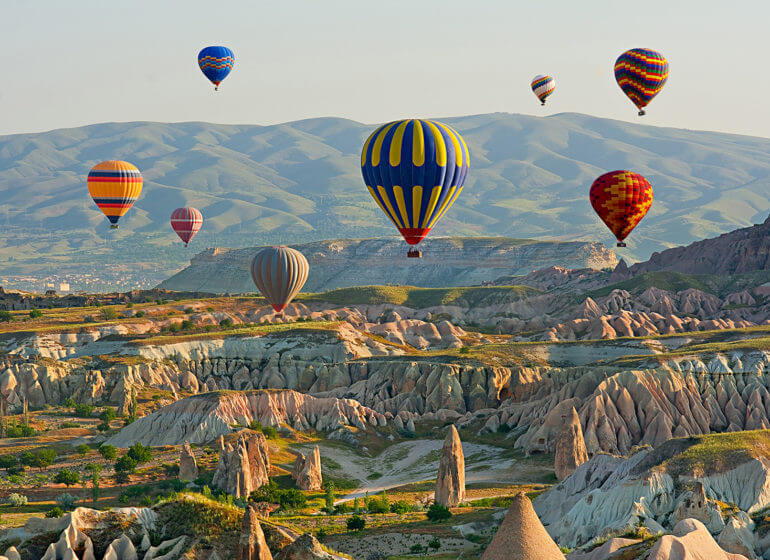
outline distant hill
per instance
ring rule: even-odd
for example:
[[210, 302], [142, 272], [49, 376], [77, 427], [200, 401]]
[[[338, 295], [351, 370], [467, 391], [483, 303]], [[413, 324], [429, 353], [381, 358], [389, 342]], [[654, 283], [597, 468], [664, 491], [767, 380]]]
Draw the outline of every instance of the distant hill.
[[[296, 243], [324, 239], [392, 235], [392, 227], [367, 194], [358, 169], [361, 144], [375, 125], [334, 118], [319, 118], [271, 126], [190, 123], [110, 123], [41, 133], [0, 136], [0, 263], [3, 271], [64, 270], [123, 266], [160, 279], [186, 263], [191, 252], [214, 246], [244, 247], [272, 243]], [[655, 127], [571, 114], [537, 117], [500, 113], [443, 119], [463, 134], [471, 151], [471, 171], [464, 192], [453, 209], [436, 228], [435, 235], [492, 235], [521, 238], [598, 241], [609, 245], [613, 240], [588, 204], [587, 190], [595, 177], [608, 170], [627, 167], [648, 176], [655, 190], [655, 203], [622, 254], [635, 260], [647, 258], [651, 253], [751, 224], [766, 215], [770, 190], [770, 139]], [[110, 233], [105, 219], [89, 199], [84, 178], [95, 162], [115, 158], [130, 160], [142, 170], [146, 187], [135, 207], [121, 222], [121, 229]], [[189, 251], [185, 251], [167, 224], [170, 211], [187, 203], [201, 208], [207, 221]]]
[[[473, 238], [441, 238], [429, 239], [422, 243], [424, 255], [422, 259], [407, 259], [405, 243], [397, 239], [333, 240], [292, 245], [305, 255], [310, 265], [310, 273], [304, 292], [315, 292], [358, 286], [393, 284], [424, 287], [471, 286], [494, 280], [505, 275], [522, 275], [537, 269], [557, 264], [575, 268], [606, 268], [615, 266], [617, 259], [614, 253], [598, 243], [574, 242], [543, 242], [528, 240], [477, 237]], [[214, 293], [240, 293], [257, 291], [250, 276], [250, 263], [260, 247], [241, 249], [214, 249], [205, 251], [193, 257], [189, 266], [160, 284], [158, 288], [181, 291], [193, 290]]]

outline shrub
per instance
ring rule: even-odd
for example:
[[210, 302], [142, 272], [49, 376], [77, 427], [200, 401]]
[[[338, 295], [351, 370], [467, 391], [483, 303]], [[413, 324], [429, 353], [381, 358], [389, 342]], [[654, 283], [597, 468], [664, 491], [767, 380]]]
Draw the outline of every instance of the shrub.
[[219, 323], [220, 326], [224, 328], [228, 328], [233, 326], [233, 320], [229, 318], [224, 318], [226, 319], [222, 319]]
[[134, 317], [140, 318], [145, 316], [147, 312], [140, 310], [134, 314]]
[[80, 475], [78, 472], [68, 468], [64, 468], [58, 471], [54, 477], [54, 482], [64, 484], [68, 488], [73, 485], [80, 483]]
[[13, 438], [30, 437], [34, 436], [36, 432], [34, 428], [30, 426], [23, 425], [21, 426], [12, 426], [7, 428], [6, 433], [7, 438]]
[[114, 469], [116, 472], [122, 472], [129, 473], [134, 472], [139, 462], [128, 454], [121, 457], [115, 462]]
[[445, 507], [438, 504], [434, 503], [429, 508], [427, 512], [427, 518], [433, 522], [437, 522], [445, 520], [450, 518], [452, 514], [449, 509]]
[[90, 447], [86, 444], [80, 444], [75, 448], [77, 453], [82, 456], [85, 456], [90, 451]]
[[32, 308], [29, 313], [29, 317], [33, 319], [38, 318], [43, 316], [43, 312], [36, 308]]
[[97, 430], [101, 432], [105, 432], [110, 430], [111, 428], [110, 423], [108, 422], [100, 422], [97, 426]]
[[64, 406], [68, 408], [72, 408], [75, 406], [75, 402], [73, 398], [72, 397], [68, 397], [64, 402]]
[[387, 495], [384, 491], [379, 498], [374, 497], [369, 499], [367, 502], [367, 508], [370, 513], [377, 514], [382, 514], [390, 512], [390, 505], [389, 500]]
[[252, 420], [249, 425], [249, 429], [256, 431], [262, 431], [262, 427], [261, 423], [255, 420]]
[[63, 429], [72, 428], [76, 428], [80, 427], [80, 424], [70, 421], [65, 421], [61, 423], [60, 428]]
[[11, 493], [8, 497], [8, 503], [13, 507], [19, 507], [27, 505], [29, 499], [25, 495], [16, 493]]
[[300, 491], [296, 489], [288, 489], [286, 490], [282, 490], [279, 495], [279, 503], [283, 509], [292, 509], [304, 506], [306, 502], [306, 496]]
[[13, 314], [10, 312], [6, 310], [1, 310], [0, 313], [0, 322], [9, 322], [13, 321]]
[[366, 525], [365, 519], [357, 515], [354, 515], [346, 520], [346, 525], [348, 530], [360, 531], [364, 529]]
[[109, 423], [117, 418], [117, 415], [115, 409], [111, 407], [107, 407], [99, 413], [99, 419], [103, 422]]
[[317, 532], [316, 534], [316, 538], [317, 538], [319, 542], [321, 542], [327, 537], [327, 533], [325, 529], [326, 528], [321, 527]]
[[413, 544], [410, 548], [410, 553], [413, 554], [421, 554], [424, 552], [424, 548], [421, 544], [417, 543], [418, 544]]
[[113, 320], [117, 318], [117, 311], [112, 307], [105, 307], [102, 311], [102, 318], [105, 320]]
[[33, 454], [33, 459], [30, 466], [41, 469], [46, 469], [53, 464], [57, 456], [55, 449], [49, 448], [44, 448], [42, 449], [37, 449]]
[[196, 326], [194, 322], [189, 320], [183, 320], [180, 326], [181, 331], [182, 330], [191, 330], [195, 328]]
[[434, 537], [431, 541], [428, 542], [428, 546], [436, 551], [441, 547], [441, 543], [439, 538], [438, 537]]
[[276, 428], [272, 426], [264, 426], [261, 430], [262, 432], [267, 438], [272, 439], [276, 439], [278, 434]]
[[9, 481], [11, 476], [18, 476], [24, 473], [26, 469], [23, 465], [16, 465], [11, 467], [7, 470], [9, 477]]
[[77, 501], [76, 497], [71, 494], [67, 493], [63, 493], [56, 497], [56, 502], [59, 507], [64, 510], [68, 510], [73, 509]]
[[74, 414], [79, 417], [86, 418], [90, 418], [92, 415], [94, 407], [90, 405], [82, 403], [74, 404]]
[[115, 460], [117, 456], [117, 450], [114, 446], [107, 444], [103, 444], [105, 445], [100, 446], [98, 450], [99, 452], [105, 460]]
[[127, 455], [129, 457], [135, 461], [137, 465], [145, 463], [151, 461], [153, 456], [151, 448], [143, 445], [141, 443], [137, 442], [129, 448]]
[[189, 308], [185, 308], [184, 311], [185, 314], [190, 314], [195, 312], [196, 311], [192, 308], [188, 307]]
[[341, 502], [333, 508], [334, 513], [341, 514], [346, 514], [350, 512], [350, 504], [347, 502]]
[[96, 320], [94, 316], [90, 315], [85, 315], [83, 318], [83, 322], [86, 323], [92, 323], [96, 322]]
[[128, 482], [129, 480], [129, 472], [125, 471], [117, 471], [116, 469], [114, 476], [114, 480], [119, 484], [123, 484]]
[[390, 504], [390, 512], [398, 514], [403, 514], [412, 511], [413, 508], [411, 504], [405, 500], [399, 500]]
[[470, 351], [470, 347], [466, 346], [462, 346], [459, 350], [459, 353], [462, 354], [469, 354], [471, 350]]
[[56, 518], [61, 517], [64, 513], [64, 511], [58, 506], [54, 506], [54, 507], [46, 512], [45, 515], [46, 518]]
[[18, 460], [17, 457], [11, 454], [10, 454], [0, 456], [0, 469], [5, 469], [7, 473], [7, 470], [17, 465]]

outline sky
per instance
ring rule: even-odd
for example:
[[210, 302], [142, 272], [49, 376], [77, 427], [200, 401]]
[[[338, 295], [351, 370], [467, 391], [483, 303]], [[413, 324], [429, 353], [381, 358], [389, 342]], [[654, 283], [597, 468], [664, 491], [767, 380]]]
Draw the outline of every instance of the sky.
[[[654, 125], [770, 136], [766, 24], [770, 16], [770, 3], [765, 0], [675, 0], [636, 2], [613, 0], [247, 0], [66, 0], [2, 0], [0, 14], [0, 65], [6, 72], [0, 88], [0, 134], [25, 133], [114, 121], [199, 121], [240, 124], [268, 124], [325, 116], [343, 117], [371, 124], [408, 117], [434, 118], [496, 112], [542, 115], [575, 112]], [[614, 82], [613, 63], [622, 51], [636, 47], [654, 48], [668, 58], [671, 71], [668, 83], [649, 108], [642, 120]], [[197, 53], [202, 47], [215, 44], [227, 45], [236, 53], [236, 67], [216, 94], [197, 67]], [[540, 73], [554, 75], [558, 88], [543, 108], [530, 90], [531, 78]]]

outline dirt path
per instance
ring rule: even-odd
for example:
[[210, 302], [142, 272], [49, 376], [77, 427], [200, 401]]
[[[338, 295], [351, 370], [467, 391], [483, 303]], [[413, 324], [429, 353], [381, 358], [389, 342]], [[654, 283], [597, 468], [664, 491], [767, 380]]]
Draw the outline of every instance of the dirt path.
[[[359, 487], [340, 498], [338, 503], [407, 484], [436, 478], [443, 440], [414, 440], [397, 443], [389, 447], [378, 456], [373, 458], [359, 456], [351, 449], [320, 443], [321, 455], [339, 464], [340, 468], [332, 470], [334, 475], [356, 480], [360, 483]], [[517, 472], [508, 450], [494, 446], [470, 443], [462, 443], [466, 462], [466, 483], [493, 482], [497, 483], [513, 482]], [[376, 473], [382, 475], [374, 479], [367, 478]], [[310, 447], [299, 447], [305, 452], [309, 451]]]

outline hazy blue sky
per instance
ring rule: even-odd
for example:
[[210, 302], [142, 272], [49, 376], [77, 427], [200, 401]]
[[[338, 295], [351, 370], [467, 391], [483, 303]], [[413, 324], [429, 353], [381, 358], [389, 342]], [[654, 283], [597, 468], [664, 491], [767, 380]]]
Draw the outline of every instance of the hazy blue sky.
[[[142, 120], [266, 124], [319, 116], [340, 116], [371, 123], [412, 116], [433, 117], [502, 111], [543, 115], [569, 111], [659, 125], [769, 136], [770, 124], [767, 22], [770, 17], [770, 3], [765, 0], [672, 0], [637, 2], [618, 0], [275, 0], [265, 1], [131, 0], [0, 0], [0, 63], [5, 75], [0, 91], [0, 134], [38, 131], [100, 122]], [[671, 68], [670, 80], [642, 120], [614, 83], [612, 63], [623, 50], [635, 47], [655, 48], [668, 58]], [[216, 94], [197, 68], [196, 53], [210, 43], [230, 46], [236, 53], [236, 68]], [[557, 79], [557, 89], [546, 108], [541, 108], [528, 86], [536, 73], [549, 73]]]

